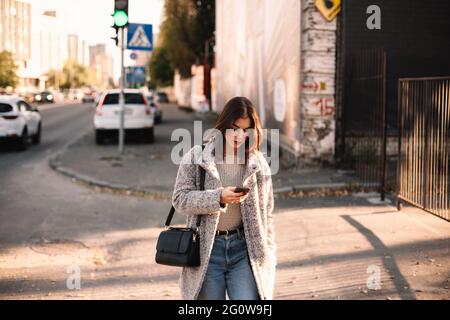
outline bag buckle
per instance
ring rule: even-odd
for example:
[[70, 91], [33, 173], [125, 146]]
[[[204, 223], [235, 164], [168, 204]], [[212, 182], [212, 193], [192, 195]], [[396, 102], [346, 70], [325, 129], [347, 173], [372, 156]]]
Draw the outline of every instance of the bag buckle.
[[196, 242], [197, 235], [198, 231], [198, 227], [196, 226], [192, 228], [193, 232], [193, 242]]

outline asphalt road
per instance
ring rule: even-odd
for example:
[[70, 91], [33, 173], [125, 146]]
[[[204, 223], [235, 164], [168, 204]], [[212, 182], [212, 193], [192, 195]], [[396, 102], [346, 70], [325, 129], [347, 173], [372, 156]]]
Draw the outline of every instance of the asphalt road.
[[[45, 201], [52, 197], [51, 190], [55, 188], [63, 192], [71, 183], [48, 170], [47, 163], [48, 156], [62, 147], [71, 140], [78, 137], [83, 131], [87, 129], [92, 121], [93, 109], [90, 105], [77, 104], [58, 107], [41, 111], [42, 119], [42, 134], [41, 145], [32, 145], [24, 152], [16, 152], [9, 144], [2, 144], [0, 151], [0, 179], [1, 183], [0, 196], [0, 241], [1, 245], [22, 243], [28, 241], [58, 204], [59, 200]], [[60, 200], [67, 199], [67, 194]]]
[[41, 294], [43, 287], [23, 280], [22, 275], [29, 279], [38, 279], [52, 275], [60, 279], [61, 290], [65, 290], [66, 269], [74, 260], [77, 265], [87, 264], [95, 267], [105, 264], [111, 251], [115, 259], [120, 260], [113, 241], [121, 242], [118, 238], [111, 237], [113, 243], [105, 250], [107, 241], [99, 240], [105, 235], [119, 231], [143, 228], [149, 224], [159, 224], [167, 210], [169, 203], [101, 193], [72, 182], [68, 178], [56, 173], [47, 166], [49, 156], [80, 136], [87, 130], [91, 130], [94, 110], [90, 105], [77, 104], [42, 110], [43, 131], [41, 144], [36, 146], [32, 145], [24, 152], [16, 152], [6, 145], [2, 145], [0, 156], [0, 296], [9, 296]]

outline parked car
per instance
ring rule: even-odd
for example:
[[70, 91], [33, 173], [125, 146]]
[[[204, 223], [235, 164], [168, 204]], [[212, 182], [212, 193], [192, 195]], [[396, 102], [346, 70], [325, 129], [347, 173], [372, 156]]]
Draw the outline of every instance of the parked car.
[[12, 141], [16, 144], [17, 149], [22, 151], [27, 148], [30, 137], [33, 144], [39, 144], [41, 140], [42, 125], [41, 122], [41, 116], [37, 108], [33, 107], [22, 98], [17, 96], [0, 96], [0, 139]]
[[94, 103], [95, 99], [95, 93], [85, 93], [82, 98], [82, 103]]
[[54, 96], [51, 92], [47, 91], [42, 91], [42, 92], [35, 94], [33, 101], [33, 102], [38, 103], [54, 103]]
[[[154, 143], [154, 115], [144, 95], [140, 90], [132, 89], [125, 89], [125, 99], [124, 128], [127, 133], [139, 132], [144, 137], [147, 142]], [[112, 134], [117, 134], [120, 127], [120, 111], [119, 98], [120, 90], [115, 89], [105, 92], [98, 103], [94, 117], [94, 124], [96, 140], [96, 144], [103, 144], [106, 137]]]
[[154, 114], [155, 119], [155, 123], [157, 124], [162, 122], [162, 119], [163, 113], [160, 107], [157, 103], [154, 102], [154, 99], [152, 95], [147, 95], [147, 101], [149, 105], [152, 109]]
[[82, 100], [82, 99], [84, 95], [83, 91], [79, 89], [70, 89], [68, 93], [67, 97], [69, 100], [78, 101]]
[[168, 103], [169, 101], [167, 94], [164, 92], [158, 91], [156, 94], [156, 102], [163, 103]]

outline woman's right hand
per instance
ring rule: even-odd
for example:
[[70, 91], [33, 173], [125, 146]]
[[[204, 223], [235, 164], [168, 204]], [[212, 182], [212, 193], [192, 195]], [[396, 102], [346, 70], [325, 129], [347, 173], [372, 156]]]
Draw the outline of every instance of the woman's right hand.
[[245, 200], [246, 193], [242, 192], [236, 193], [234, 191], [236, 187], [225, 187], [222, 191], [220, 199], [220, 203], [227, 204], [236, 204], [241, 202]]

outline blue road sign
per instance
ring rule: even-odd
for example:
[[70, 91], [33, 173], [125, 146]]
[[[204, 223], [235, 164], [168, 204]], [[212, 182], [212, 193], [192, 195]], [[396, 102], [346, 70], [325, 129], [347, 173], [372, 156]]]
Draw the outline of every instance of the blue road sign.
[[130, 54], [130, 58], [133, 60], [136, 60], [137, 58], [137, 54], [133, 52]]
[[127, 67], [126, 70], [126, 80], [128, 87], [133, 88], [137, 88], [141, 87], [145, 85], [146, 77], [146, 71], [144, 66], [137, 66], [133, 67]]
[[137, 50], [152, 51], [153, 47], [152, 30], [152, 24], [134, 24], [130, 23], [128, 27], [127, 42], [127, 49], [133, 50]]

